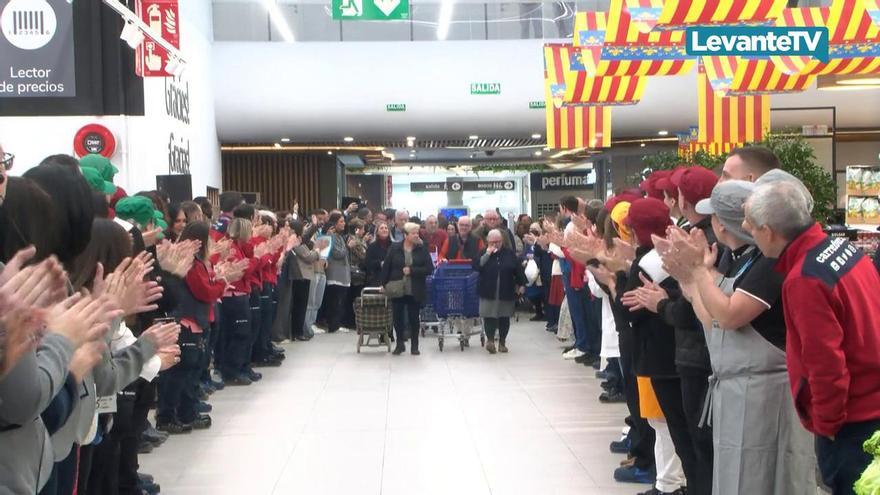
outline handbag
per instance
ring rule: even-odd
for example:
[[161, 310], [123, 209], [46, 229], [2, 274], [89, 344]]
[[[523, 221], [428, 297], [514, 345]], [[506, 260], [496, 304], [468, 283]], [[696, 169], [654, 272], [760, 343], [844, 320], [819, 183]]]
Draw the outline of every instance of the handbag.
[[385, 296], [389, 299], [394, 299], [402, 297], [405, 295], [405, 282], [403, 278], [399, 280], [392, 280], [384, 285], [384, 292]]

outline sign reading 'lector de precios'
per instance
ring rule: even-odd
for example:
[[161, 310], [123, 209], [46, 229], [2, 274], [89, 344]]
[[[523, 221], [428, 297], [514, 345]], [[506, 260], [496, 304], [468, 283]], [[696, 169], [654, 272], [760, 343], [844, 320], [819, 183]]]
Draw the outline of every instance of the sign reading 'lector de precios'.
[[369, 20], [373, 21], [394, 20], [404, 20], [409, 19], [410, 11], [409, 0], [332, 0], [331, 6], [333, 20]]

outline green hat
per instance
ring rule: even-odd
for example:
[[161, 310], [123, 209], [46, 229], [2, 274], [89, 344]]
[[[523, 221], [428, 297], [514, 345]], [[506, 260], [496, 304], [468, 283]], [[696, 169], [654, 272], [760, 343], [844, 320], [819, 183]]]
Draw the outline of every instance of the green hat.
[[85, 156], [80, 159], [80, 165], [83, 167], [89, 167], [98, 171], [104, 180], [111, 182], [113, 181], [115, 175], [118, 171], [117, 167], [114, 166], [110, 160], [102, 155], [93, 153]]
[[133, 221], [143, 228], [155, 219], [152, 201], [149, 198], [141, 196], [130, 196], [120, 199], [117, 203], [115, 208], [116, 216], [124, 220]]
[[90, 186], [94, 189], [105, 194], [112, 195], [116, 193], [116, 188], [112, 182], [106, 181], [96, 169], [89, 167], [81, 166], [80, 169]]
[[163, 230], [166, 230], [168, 227], [163, 214], [159, 211], [155, 210], [153, 212], [153, 217], [155, 225], [159, 227]]

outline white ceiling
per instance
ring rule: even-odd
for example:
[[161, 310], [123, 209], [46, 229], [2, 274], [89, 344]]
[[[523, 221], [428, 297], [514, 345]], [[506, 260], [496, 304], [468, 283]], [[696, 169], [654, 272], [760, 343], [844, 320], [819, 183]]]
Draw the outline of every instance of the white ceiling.
[[[223, 142], [272, 142], [288, 136], [295, 142], [340, 140], [344, 136], [353, 136], [359, 142], [416, 136], [421, 139], [461, 139], [472, 133], [485, 137], [527, 137], [534, 133], [544, 134], [544, 110], [528, 110], [528, 101], [543, 100], [542, 40], [514, 40], [510, 41], [289, 43], [215, 42], [214, 47], [214, 88], [218, 132]], [[656, 135], [659, 130], [684, 131], [697, 122], [696, 72], [680, 77], [654, 77], [649, 80], [640, 105], [613, 108], [613, 138]], [[820, 91], [814, 88], [803, 93], [771, 96], [773, 108], [836, 106], [838, 128], [880, 127], [880, 90], [860, 91]], [[774, 125], [831, 124], [829, 112], [773, 112]], [[501, 96], [470, 96], [470, 82], [502, 82]], [[406, 113], [386, 113], [386, 103], [407, 103]]]

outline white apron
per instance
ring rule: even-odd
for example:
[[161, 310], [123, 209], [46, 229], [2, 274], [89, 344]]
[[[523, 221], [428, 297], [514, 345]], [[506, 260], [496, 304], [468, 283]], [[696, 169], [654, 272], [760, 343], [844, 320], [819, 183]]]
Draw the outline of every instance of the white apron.
[[[750, 324], [735, 330], [722, 329], [713, 321], [713, 327], [705, 333], [713, 369], [704, 412], [704, 422], [710, 410], [714, 449], [713, 494], [718, 495], [800, 495], [816, 495], [814, 437], [803, 428], [798, 418], [790, 391], [785, 352], [764, 339]], [[750, 262], [732, 278], [722, 277], [719, 287], [728, 295], [733, 294], [735, 281], [752, 267]]]

